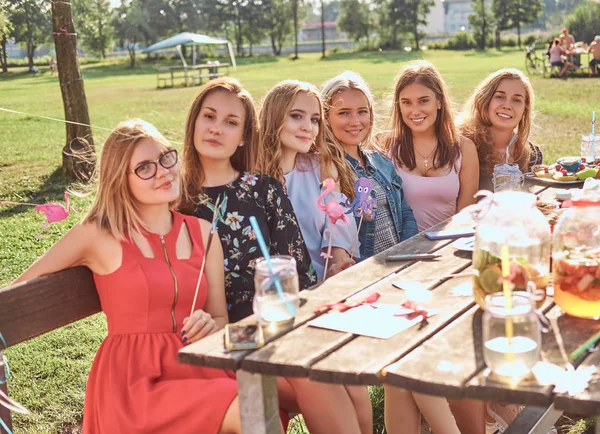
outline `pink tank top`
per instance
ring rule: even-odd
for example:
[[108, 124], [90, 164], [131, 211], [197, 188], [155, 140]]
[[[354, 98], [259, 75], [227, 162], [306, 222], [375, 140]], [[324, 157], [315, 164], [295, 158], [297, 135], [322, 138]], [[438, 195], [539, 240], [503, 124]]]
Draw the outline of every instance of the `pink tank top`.
[[456, 165], [456, 169], [453, 167], [449, 173], [445, 175], [436, 177], [427, 177], [411, 174], [405, 171], [401, 167], [396, 167], [397, 173], [401, 178], [403, 183], [402, 187], [406, 200], [412, 209], [420, 232], [425, 230], [455, 215], [457, 211], [457, 203], [460, 187], [459, 173], [461, 168], [462, 156], [460, 156]]

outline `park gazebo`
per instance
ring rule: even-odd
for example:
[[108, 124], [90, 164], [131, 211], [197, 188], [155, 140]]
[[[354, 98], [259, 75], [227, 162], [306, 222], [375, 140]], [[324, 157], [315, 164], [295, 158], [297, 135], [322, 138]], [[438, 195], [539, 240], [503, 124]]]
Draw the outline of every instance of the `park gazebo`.
[[[190, 46], [203, 45], [226, 45], [233, 68], [236, 69], [236, 63], [232, 45], [228, 40], [215, 38], [206, 35], [184, 32], [158, 42], [143, 50], [144, 53], [151, 53], [160, 50], [176, 47], [178, 53], [182, 61], [184, 67], [188, 66], [181, 50], [182, 45]], [[196, 63], [196, 57], [195, 50], [192, 50], [192, 62], [194, 66]]]
[[184, 86], [202, 84], [204, 80], [208, 80], [228, 74], [229, 63], [209, 62], [205, 64], [196, 65], [196, 50], [192, 48], [192, 65], [188, 65], [181, 49], [182, 45], [194, 47], [198, 45], [225, 45], [228, 51], [232, 68], [236, 70], [236, 63], [232, 45], [228, 40], [215, 38], [206, 35], [184, 32], [156, 43], [142, 51], [145, 53], [151, 53], [156, 51], [175, 47], [182, 62], [182, 66], [175, 66], [161, 67], [157, 68], [157, 88], [174, 87], [181, 80]]

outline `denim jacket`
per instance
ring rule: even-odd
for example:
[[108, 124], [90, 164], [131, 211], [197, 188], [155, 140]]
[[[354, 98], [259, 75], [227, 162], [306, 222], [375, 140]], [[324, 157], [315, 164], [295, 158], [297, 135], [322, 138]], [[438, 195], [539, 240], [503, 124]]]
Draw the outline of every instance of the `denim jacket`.
[[[346, 159], [358, 177], [375, 178], [383, 188], [389, 204], [394, 226], [399, 240], [403, 241], [418, 233], [417, 223], [411, 208], [404, 198], [401, 179], [397, 174], [395, 167], [390, 159], [374, 151], [363, 151], [362, 155], [365, 161], [366, 167], [362, 167], [358, 161], [346, 153]], [[363, 219], [359, 234], [361, 261], [374, 255], [375, 235], [376, 224], [375, 220], [369, 221]], [[371, 197], [376, 198], [375, 192], [371, 191]], [[356, 219], [358, 225], [360, 219]]]

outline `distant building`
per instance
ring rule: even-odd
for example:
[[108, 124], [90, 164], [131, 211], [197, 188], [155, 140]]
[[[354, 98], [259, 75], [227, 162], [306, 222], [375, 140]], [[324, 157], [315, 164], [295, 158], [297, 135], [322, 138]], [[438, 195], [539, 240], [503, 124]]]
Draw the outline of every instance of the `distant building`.
[[[298, 40], [304, 42], [308, 42], [321, 41], [321, 22], [306, 22], [298, 32]], [[347, 36], [345, 32], [338, 31], [336, 21], [327, 21], [324, 23], [325, 31], [325, 40], [346, 40]]]
[[433, 35], [440, 35], [445, 33], [445, 29], [444, 25], [445, 21], [445, 14], [444, 1], [440, 0], [435, 0], [434, 4], [431, 8], [429, 14], [427, 18], [427, 25], [422, 29], [428, 36]]
[[473, 13], [470, 0], [445, 0], [444, 3], [445, 16], [444, 23], [444, 32], [447, 34], [453, 34], [462, 30], [470, 31], [471, 29], [469, 23], [468, 16]]

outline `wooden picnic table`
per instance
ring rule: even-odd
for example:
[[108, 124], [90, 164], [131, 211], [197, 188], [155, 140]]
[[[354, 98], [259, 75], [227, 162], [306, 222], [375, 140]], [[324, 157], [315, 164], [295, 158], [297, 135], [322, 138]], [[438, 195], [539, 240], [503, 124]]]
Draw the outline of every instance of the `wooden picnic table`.
[[[181, 350], [178, 355], [179, 362], [237, 371], [243, 434], [264, 434], [279, 433], [275, 376], [306, 377], [319, 381], [341, 384], [362, 385], [387, 384], [423, 393], [452, 398], [469, 398], [529, 405], [506, 432], [522, 434], [528, 432], [545, 433], [564, 411], [600, 417], [600, 378], [596, 375], [587, 390], [574, 396], [555, 392], [552, 386], [540, 385], [534, 380], [515, 386], [493, 382], [485, 376], [481, 337], [481, 311], [470, 296], [457, 296], [457, 287], [469, 288], [471, 279], [462, 273], [471, 269], [471, 253], [459, 251], [452, 246], [453, 240], [430, 241], [422, 233], [329, 279], [313, 290], [300, 292], [301, 304], [292, 329], [270, 339], [266, 345], [259, 350], [226, 352], [222, 330]], [[415, 326], [388, 339], [378, 339], [308, 326], [306, 322], [321, 314], [314, 313], [316, 307], [354, 298], [360, 300], [373, 291], [380, 292], [382, 303], [402, 303], [404, 294], [390, 283], [400, 280], [425, 282], [433, 294], [427, 308], [439, 311], [424, 327]], [[549, 296], [543, 308], [552, 324], [552, 332], [543, 335], [542, 360], [564, 367], [569, 363], [568, 354], [600, 330], [600, 321], [580, 319], [564, 315]], [[432, 261], [385, 262], [388, 253], [440, 253], [442, 258]], [[462, 212], [431, 230], [471, 227], [471, 220]], [[554, 189], [544, 185], [527, 185], [528, 190], [545, 199], [554, 199]], [[582, 365], [599, 365], [600, 351], [584, 358]], [[253, 316], [242, 321], [247, 324], [256, 321]], [[455, 277], [447, 277], [453, 273], [463, 274]]]
[[[193, 86], [197, 84], [203, 84], [204, 80], [209, 80], [229, 74], [229, 63], [210, 63], [212, 64], [185, 65], [161, 67], [157, 68], [157, 88], [174, 87], [176, 79], [183, 79], [184, 86]], [[225, 73], [223, 70], [225, 67]]]

